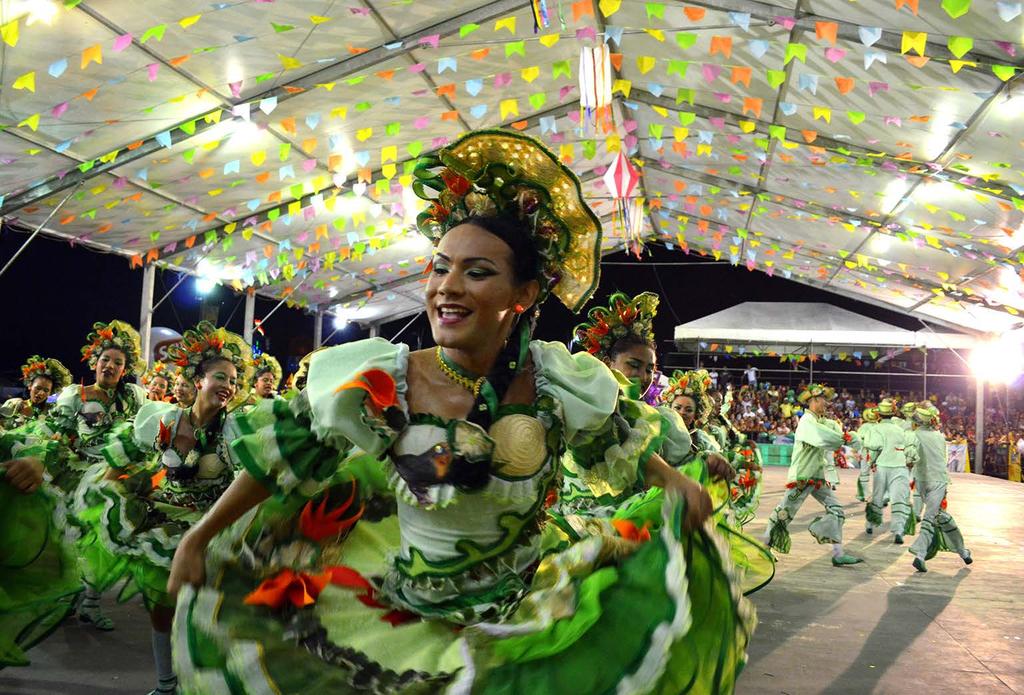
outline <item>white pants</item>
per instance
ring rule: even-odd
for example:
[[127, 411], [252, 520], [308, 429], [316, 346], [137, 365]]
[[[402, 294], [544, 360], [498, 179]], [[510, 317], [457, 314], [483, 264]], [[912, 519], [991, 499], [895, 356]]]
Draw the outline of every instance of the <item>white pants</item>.
[[882, 516], [885, 500], [889, 500], [891, 508], [891, 520], [890, 529], [893, 534], [904, 535], [909, 516], [912, 512], [908, 469], [902, 465], [898, 467], [876, 467], [872, 489], [872, 499], [867, 503], [866, 513], [868, 529], [883, 525]]
[[946, 484], [935, 484], [922, 491], [925, 504], [925, 511], [919, 534], [909, 551], [923, 560], [930, 559], [939, 549], [949, 549], [963, 557], [966, 551], [963, 537], [952, 516], [941, 507], [946, 495]]
[[769, 545], [784, 553], [788, 553], [790, 548], [790, 537], [788, 531], [788, 525], [809, 495], [822, 504], [826, 515], [817, 517], [810, 525], [808, 529], [819, 543], [842, 543], [842, 529], [845, 519], [844, 509], [829, 484], [825, 483], [819, 488], [812, 484], [801, 487], [789, 488], [779, 504], [770, 515], [768, 526]]

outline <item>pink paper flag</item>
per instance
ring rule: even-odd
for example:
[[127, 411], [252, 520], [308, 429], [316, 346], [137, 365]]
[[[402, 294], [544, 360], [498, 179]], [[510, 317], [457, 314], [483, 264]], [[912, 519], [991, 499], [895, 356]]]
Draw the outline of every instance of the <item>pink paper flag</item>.
[[414, 120], [413, 127], [416, 129], [422, 129], [426, 128], [429, 124], [429, 117], [424, 116], [420, 116]]
[[64, 102], [57, 105], [52, 109], [51, 113], [54, 118], [59, 118], [66, 112], [69, 107], [69, 102]]
[[438, 48], [439, 44], [440, 36], [439, 34], [436, 34], [423, 37], [418, 41], [419, 45], [427, 45], [433, 48]]
[[234, 98], [238, 98], [240, 95], [243, 83], [242, 81], [230, 82], [229, 86], [231, 93]]
[[127, 48], [132, 42], [132, 35], [129, 33], [117, 37], [114, 41], [113, 46], [113, 52], [120, 52]]
[[794, 27], [796, 23], [796, 19], [794, 17], [776, 16], [774, 18], [775, 22], [783, 26], [785, 29], [790, 30]]
[[880, 91], [889, 92], [889, 84], [885, 82], [869, 82], [869, 94], [872, 98]]
[[837, 63], [840, 60], [846, 55], [846, 51], [842, 49], [834, 47], [830, 47], [825, 50], [825, 55], [826, 59], [833, 63]]
[[495, 76], [494, 83], [495, 88], [502, 88], [510, 84], [512, 80], [511, 73], [500, 73]]
[[148, 78], [151, 82], [156, 80], [159, 67], [159, 63], [155, 63], [147, 65]]
[[708, 64], [706, 63], [702, 65], [702, 73], [705, 81], [709, 84], [715, 81], [723, 69], [719, 66], [714, 64]]

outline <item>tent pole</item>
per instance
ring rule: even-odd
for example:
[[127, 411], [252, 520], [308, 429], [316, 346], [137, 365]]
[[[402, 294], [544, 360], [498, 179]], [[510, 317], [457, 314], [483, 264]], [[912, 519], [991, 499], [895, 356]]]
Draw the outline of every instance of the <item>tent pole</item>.
[[928, 350], [926, 346], [923, 350], [923, 391], [922, 400], [927, 402], [928, 398], [927, 388], [928, 390]]
[[808, 347], [808, 357], [810, 374], [809, 379], [809, 383], [813, 383], [814, 377], [814, 371], [813, 348], [813, 342]]
[[700, 369], [700, 359], [701, 351], [699, 338], [697, 342], [696, 353], [696, 360], [695, 369]]
[[985, 382], [982, 378], [976, 378], [976, 432], [975, 455], [975, 464], [974, 469], [976, 473], [983, 474], [984, 418]]
[[255, 291], [254, 287], [247, 287], [245, 294], [243, 337], [245, 342], [251, 346], [253, 341], [254, 325], [255, 299]]
[[35, 229], [29, 237], [19, 248], [3, 267], [0, 271], [0, 277], [4, 274], [21, 254], [31, 243], [41, 230], [63, 206], [68, 200], [78, 189], [81, 184], [79, 182], [63, 199]]
[[323, 328], [324, 310], [318, 307], [315, 312], [314, 316], [315, 316], [313, 345], [315, 350], [323, 345]]
[[141, 351], [147, 370], [152, 364], [152, 337], [153, 303], [156, 265], [150, 263], [143, 269], [143, 278], [139, 329], [141, 340]]

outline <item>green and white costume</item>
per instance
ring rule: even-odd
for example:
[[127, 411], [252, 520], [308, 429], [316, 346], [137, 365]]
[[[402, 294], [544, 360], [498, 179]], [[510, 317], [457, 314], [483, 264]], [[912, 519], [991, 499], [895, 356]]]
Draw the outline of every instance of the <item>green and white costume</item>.
[[911, 433], [915, 440], [914, 455], [916, 461], [914, 465], [915, 478], [925, 501], [925, 510], [919, 534], [908, 550], [923, 562], [932, 558], [939, 550], [955, 552], [965, 559], [970, 557], [962, 535], [953, 518], [944, 507], [949, 479], [947, 467], [947, 447], [944, 435], [932, 427], [921, 426]]
[[[91, 559], [96, 589], [106, 591], [123, 579], [128, 579], [121, 593], [122, 600], [141, 592], [146, 605], [173, 606], [173, 601], [165, 594], [171, 561], [181, 537], [221, 495], [235, 477], [228, 453], [228, 443], [239, 435], [221, 416], [199, 437], [193, 450], [181, 453], [172, 444], [183, 421], [187, 420], [191, 411], [166, 402], [147, 401], [140, 409], [133, 422], [124, 423], [112, 430], [102, 451], [104, 461], [93, 466], [87, 473], [76, 494], [75, 513], [89, 528], [78, 543], [83, 556]], [[106, 479], [107, 468], [118, 472], [117, 480]]]
[[869, 431], [864, 447], [869, 451], [875, 466], [871, 500], [866, 505], [867, 528], [869, 532], [882, 525], [885, 500], [889, 500], [891, 521], [890, 529], [893, 534], [900, 537], [914, 532], [915, 522], [910, 501], [909, 472], [907, 466], [908, 460], [907, 451], [916, 444], [913, 435], [892, 418], [885, 418]]
[[[870, 487], [872, 458], [869, 451], [865, 449], [861, 453], [859, 473], [857, 483], [857, 499], [862, 502], [866, 501]], [[856, 433], [858, 437], [862, 442], [867, 440], [868, 434], [877, 424], [878, 422], [864, 421], [858, 429]]]
[[[312, 355], [307, 388], [291, 401], [270, 400], [235, 418], [242, 436], [231, 444], [232, 458], [276, 495], [215, 538], [207, 553], [207, 584], [180, 592], [175, 619], [175, 665], [184, 693], [398, 692], [403, 693], [731, 692], [754, 620], [751, 605], [741, 596], [723, 544], [709, 527], [688, 534], [681, 529], [681, 502], [672, 496], [657, 507], [661, 525], [648, 542], [625, 540], [608, 521], [591, 517], [551, 518], [544, 508], [550, 492], [559, 490], [560, 454], [571, 451], [584, 477], [623, 488], [636, 484], [644, 455], [659, 443], [658, 419], [622, 417], [619, 385], [604, 365], [588, 355], [572, 355], [560, 344], [534, 341], [528, 345], [537, 391], [533, 404], [498, 406], [488, 430], [468, 421], [410, 412], [406, 400], [409, 348], [373, 339], [326, 349]], [[364, 506], [361, 519], [337, 517], [356, 494]], [[634, 518], [618, 519], [643, 527], [642, 508]]]
[[768, 545], [782, 553], [788, 553], [791, 547], [791, 539], [787, 527], [809, 495], [823, 505], [826, 514], [815, 519], [807, 529], [818, 542], [836, 544], [842, 542], [842, 528], [845, 521], [845, 513], [834, 491], [839, 481], [834, 460], [834, 452], [847, 443], [839, 422], [818, 416], [808, 409], [801, 418], [795, 432], [795, 439], [785, 494], [769, 518], [767, 535]]

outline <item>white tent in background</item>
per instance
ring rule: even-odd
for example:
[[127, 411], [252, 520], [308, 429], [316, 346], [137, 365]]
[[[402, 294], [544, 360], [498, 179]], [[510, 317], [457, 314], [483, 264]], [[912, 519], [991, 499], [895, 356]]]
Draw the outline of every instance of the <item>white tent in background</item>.
[[911, 331], [825, 303], [803, 302], [745, 302], [676, 327], [674, 338], [678, 350], [700, 351], [700, 343], [724, 343], [763, 353], [830, 353], [851, 352], [868, 348], [903, 348], [968, 349], [974, 347], [976, 340], [973, 336], [957, 333], [927, 330]]

